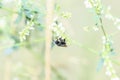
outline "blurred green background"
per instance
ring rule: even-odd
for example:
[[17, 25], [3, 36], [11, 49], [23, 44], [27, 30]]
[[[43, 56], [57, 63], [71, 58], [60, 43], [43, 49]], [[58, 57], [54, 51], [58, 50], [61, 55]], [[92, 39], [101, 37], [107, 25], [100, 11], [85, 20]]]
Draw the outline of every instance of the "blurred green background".
[[[101, 30], [95, 31], [91, 29], [87, 31], [84, 30], [84, 27], [89, 26], [94, 26], [95, 24], [95, 20], [93, 16], [94, 16], [89, 10], [85, 8], [84, 1], [85, 0], [58, 0], [55, 2], [60, 5], [62, 10], [65, 11], [72, 13], [72, 17], [69, 19], [65, 21], [63, 19], [63, 25], [65, 26], [67, 33], [71, 36], [73, 40], [75, 40], [80, 44], [82, 44], [89, 48], [90, 48], [94, 50], [99, 54], [95, 54], [85, 48], [81, 48], [81, 47], [75, 44], [71, 44], [67, 47], [65, 48], [56, 46], [52, 49], [51, 56], [51, 64], [54, 68], [52, 70], [52, 79], [50, 80], [109, 80], [110, 78], [105, 75], [105, 69], [104, 67], [97, 71], [97, 67], [100, 61], [99, 52], [101, 52], [103, 47], [102, 40], [103, 34]], [[18, 15], [14, 12], [18, 10], [19, 10], [19, 6], [20, 0], [1, 0], [2, 3], [4, 7], [0, 9], [0, 80], [44, 80], [45, 75], [44, 74], [44, 54], [45, 48], [44, 50], [45, 45], [44, 36], [45, 31], [44, 30], [44, 25], [42, 29], [39, 26], [34, 29], [30, 34], [30, 38], [25, 43], [19, 44], [19, 33], [24, 27], [24, 19], [23, 19], [18, 23], [15, 22], [18, 17]], [[105, 27], [105, 29], [108, 34], [111, 34], [115, 32], [119, 32], [117, 34], [112, 37], [112, 39], [114, 43], [114, 47], [116, 52], [115, 56], [112, 56], [113, 60], [117, 60], [119, 62], [120, 51], [119, 47], [120, 45], [119, 41], [120, 37], [120, 33], [118, 29], [114, 26], [112, 21], [107, 20], [103, 18], [103, 23]], [[117, 17], [120, 17], [119, 4], [120, 1], [116, 0], [102, 0], [103, 5], [107, 6], [111, 6], [111, 14]], [[41, 23], [45, 23], [42, 20], [45, 15], [42, 15], [45, 8], [45, 0], [27, 0], [30, 2], [34, 5], [41, 10]], [[119, 65], [117, 65], [113, 63], [113, 67], [114, 67], [118, 76], [120, 76]]]

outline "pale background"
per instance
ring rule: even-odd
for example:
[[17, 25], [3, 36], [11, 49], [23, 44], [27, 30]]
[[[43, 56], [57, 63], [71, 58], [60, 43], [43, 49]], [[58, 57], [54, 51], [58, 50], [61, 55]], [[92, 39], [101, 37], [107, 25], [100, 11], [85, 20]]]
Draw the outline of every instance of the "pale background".
[[[59, 72], [61, 74], [67, 79], [65, 80], [110, 80], [110, 77], [109, 77], [105, 75], [105, 67], [104, 67], [99, 71], [97, 71], [97, 66], [100, 59], [99, 55], [92, 53], [86, 49], [78, 46], [74, 44], [70, 44], [68, 47], [64, 48], [59, 47], [55, 46], [52, 51], [51, 56], [51, 63]], [[7, 46], [12, 44], [12, 40], [9, 39], [9, 36], [6, 31], [6, 33], [0, 40], [0, 80], [44, 80], [44, 70], [43, 65], [40, 60], [38, 55], [37, 54], [37, 58], [32, 51], [23, 47], [21, 47], [10, 55], [8, 56], [4, 54], [4, 46]], [[84, 30], [83, 27], [88, 26], [93, 26], [95, 23], [93, 15], [89, 10], [85, 8], [84, 1], [82, 0], [59, 0], [58, 3], [60, 4], [63, 11], [71, 12], [72, 13], [72, 17], [67, 21], [67, 25], [66, 27], [67, 31], [72, 38], [77, 41], [81, 44], [85, 45], [90, 48], [91, 48], [98, 52], [102, 51], [102, 38], [103, 34], [101, 30], [97, 31], [97, 32], [93, 30], [87, 31]], [[120, 13], [119, 6], [120, 1], [118, 0], [102, 0], [103, 4], [106, 6], [111, 6], [111, 12], [113, 16], [120, 17]], [[114, 42], [114, 46], [116, 53], [113, 57], [114, 60], [120, 61], [119, 57], [120, 48], [119, 50], [120, 45], [119, 41], [120, 37], [119, 33], [112, 37], [112, 38]], [[108, 34], [110, 34], [114, 32], [119, 31], [113, 24], [113, 22], [105, 19], [104, 18], [103, 22], [105, 29]], [[14, 11], [17, 0], [2, 0], [5, 1], [6, 7], [10, 6]], [[13, 17], [8, 16], [8, 20], [10, 25], [12, 25], [16, 26], [12, 21], [16, 20], [14, 19], [15, 15], [10, 15]], [[41, 53], [43, 49], [42, 50], [43, 43], [40, 43], [38, 47], [35, 46], [34, 50]], [[120, 76], [119, 65], [117, 65], [113, 63], [113, 67], [114, 67], [118, 76]], [[0, 17], [5, 16], [6, 16], [7, 12], [0, 10]], [[57, 80], [54, 73], [52, 73], [52, 80]], [[5, 30], [6, 28], [1, 24], [4, 22], [0, 22], [0, 27]], [[36, 0], [37, 5], [39, 1], [40, 0]], [[44, 57], [45, 56], [41, 57], [44, 58]]]

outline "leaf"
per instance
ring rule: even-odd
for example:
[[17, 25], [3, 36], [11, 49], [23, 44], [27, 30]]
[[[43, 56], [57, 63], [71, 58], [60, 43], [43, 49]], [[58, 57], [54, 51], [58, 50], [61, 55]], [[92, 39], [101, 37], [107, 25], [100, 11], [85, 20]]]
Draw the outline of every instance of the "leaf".
[[1, 9], [3, 5], [0, 1], [0, 7]]
[[18, 15], [15, 21], [16, 24], [20, 23], [20, 22], [22, 19], [22, 12], [21, 10], [18, 14]]
[[102, 57], [98, 63], [97, 67], [97, 71], [100, 71], [103, 66], [104, 63], [104, 59]]

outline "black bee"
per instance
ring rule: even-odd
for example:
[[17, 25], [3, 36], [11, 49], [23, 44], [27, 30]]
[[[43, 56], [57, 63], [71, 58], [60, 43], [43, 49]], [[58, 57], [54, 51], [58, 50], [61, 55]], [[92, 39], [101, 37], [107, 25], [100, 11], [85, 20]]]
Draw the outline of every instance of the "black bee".
[[66, 40], [61, 38], [57, 38], [59, 39], [55, 40], [55, 44], [58, 46], [63, 47], [67, 47], [66, 42]]

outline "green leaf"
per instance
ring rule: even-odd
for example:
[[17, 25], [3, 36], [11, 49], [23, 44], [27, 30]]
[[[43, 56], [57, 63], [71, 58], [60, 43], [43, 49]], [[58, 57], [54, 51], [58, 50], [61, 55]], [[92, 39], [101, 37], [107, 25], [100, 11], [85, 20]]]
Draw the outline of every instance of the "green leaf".
[[2, 6], [3, 6], [1, 2], [0, 3], [0, 8], [2, 8]]
[[21, 10], [18, 14], [17, 19], [16, 17], [15, 23], [18, 24], [22, 19], [22, 12]]

